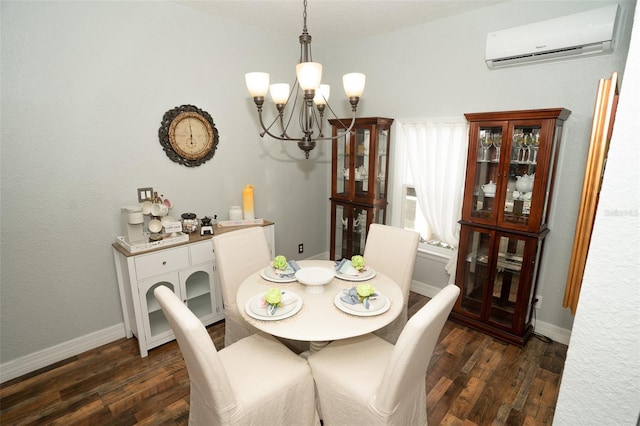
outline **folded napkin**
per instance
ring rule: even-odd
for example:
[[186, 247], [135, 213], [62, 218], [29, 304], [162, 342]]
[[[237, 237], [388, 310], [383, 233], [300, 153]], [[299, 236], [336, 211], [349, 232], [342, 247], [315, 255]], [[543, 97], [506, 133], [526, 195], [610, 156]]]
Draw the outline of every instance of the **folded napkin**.
[[357, 276], [361, 274], [361, 272], [355, 269], [352, 264], [350, 259], [343, 258], [342, 260], [336, 262], [336, 271], [341, 274], [346, 275]]
[[274, 268], [276, 275], [281, 278], [292, 278], [294, 277], [296, 272], [300, 269], [300, 267], [295, 260], [291, 260], [287, 261], [287, 266], [284, 270], [276, 269]]
[[363, 298], [362, 302], [357, 292], [356, 286], [349, 289], [343, 289], [343, 295], [339, 298], [344, 302], [351, 305], [355, 305], [359, 303], [363, 303], [364, 307], [369, 310], [370, 306], [370, 302], [369, 300], [371, 297], [373, 301], [377, 297], [377, 293], [373, 293], [371, 296]]
[[275, 315], [278, 308], [286, 306], [295, 302], [296, 300], [291, 294], [286, 292], [287, 291], [282, 291], [281, 301], [279, 305], [275, 304], [274, 305], [267, 303], [264, 296], [259, 299], [258, 304], [259, 306], [267, 309], [267, 315]]

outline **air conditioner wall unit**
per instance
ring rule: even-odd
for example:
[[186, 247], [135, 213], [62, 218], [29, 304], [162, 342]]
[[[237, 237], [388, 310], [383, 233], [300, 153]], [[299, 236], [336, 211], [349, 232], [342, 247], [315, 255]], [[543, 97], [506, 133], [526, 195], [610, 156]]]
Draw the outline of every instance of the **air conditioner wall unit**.
[[618, 4], [612, 4], [607, 6], [587, 11], [548, 20], [488, 33], [486, 41], [486, 49], [485, 56], [487, 65], [490, 69], [568, 58], [609, 53], [613, 51], [617, 17], [619, 8]]

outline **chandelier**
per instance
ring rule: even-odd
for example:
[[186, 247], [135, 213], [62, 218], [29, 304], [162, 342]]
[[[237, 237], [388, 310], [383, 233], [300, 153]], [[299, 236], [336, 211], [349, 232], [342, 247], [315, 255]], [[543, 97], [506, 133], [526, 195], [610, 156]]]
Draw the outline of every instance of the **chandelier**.
[[[305, 158], [309, 159], [309, 152], [315, 148], [317, 141], [330, 140], [338, 137], [324, 137], [322, 130], [325, 108], [328, 107], [334, 117], [338, 118], [329, 105], [330, 85], [320, 84], [322, 75], [322, 64], [313, 62], [311, 52], [311, 37], [307, 31], [307, 0], [304, 0], [303, 25], [303, 31], [299, 38], [301, 49], [299, 62], [296, 66], [296, 78], [292, 91], [287, 83], [269, 84], [269, 74], [264, 72], [253, 72], [245, 74], [246, 85], [257, 107], [260, 124], [262, 128], [261, 137], [266, 134], [277, 140], [297, 142], [299, 148], [305, 152]], [[345, 132], [350, 132], [355, 122], [357, 106], [365, 86], [365, 75], [360, 73], [348, 73], [343, 76], [343, 86], [350, 103], [353, 115], [350, 125], [345, 127]], [[267, 90], [275, 104], [278, 113], [270, 125], [266, 126], [263, 119], [263, 106]], [[302, 103], [298, 109], [299, 117], [299, 123], [302, 136], [294, 138], [287, 133], [296, 109], [297, 99], [302, 91]], [[281, 130], [278, 136], [271, 129], [277, 121]], [[287, 120], [285, 110], [290, 106]], [[313, 135], [317, 130], [317, 136]]]

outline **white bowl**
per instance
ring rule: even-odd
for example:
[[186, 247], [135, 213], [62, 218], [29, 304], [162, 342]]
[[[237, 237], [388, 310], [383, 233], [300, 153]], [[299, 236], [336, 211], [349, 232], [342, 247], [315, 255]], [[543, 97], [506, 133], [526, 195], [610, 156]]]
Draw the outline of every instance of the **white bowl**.
[[322, 293], [324, 290], [324, 286], [332, 281], [335, 276], [335, 271], [332, 269], [321, 267], [309, 267], [305, 268], [302, 268], [297, 271], [295, 275], [297, 281], [306, 286], [305, 290], [309, 293]]
[[159, 233], [162, 229], [163, 226], [160, 220], [154, 219], [153, 219], [149, 221], [148, 228], [152, 233]]

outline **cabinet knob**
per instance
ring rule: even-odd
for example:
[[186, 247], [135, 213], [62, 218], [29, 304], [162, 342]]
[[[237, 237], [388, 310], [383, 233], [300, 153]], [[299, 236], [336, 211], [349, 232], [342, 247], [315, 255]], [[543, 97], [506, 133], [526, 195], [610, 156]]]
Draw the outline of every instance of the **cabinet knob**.
[[168, 262], [164, 261], [162, 263], [163, 265], [167, 265], [165, 264]]

